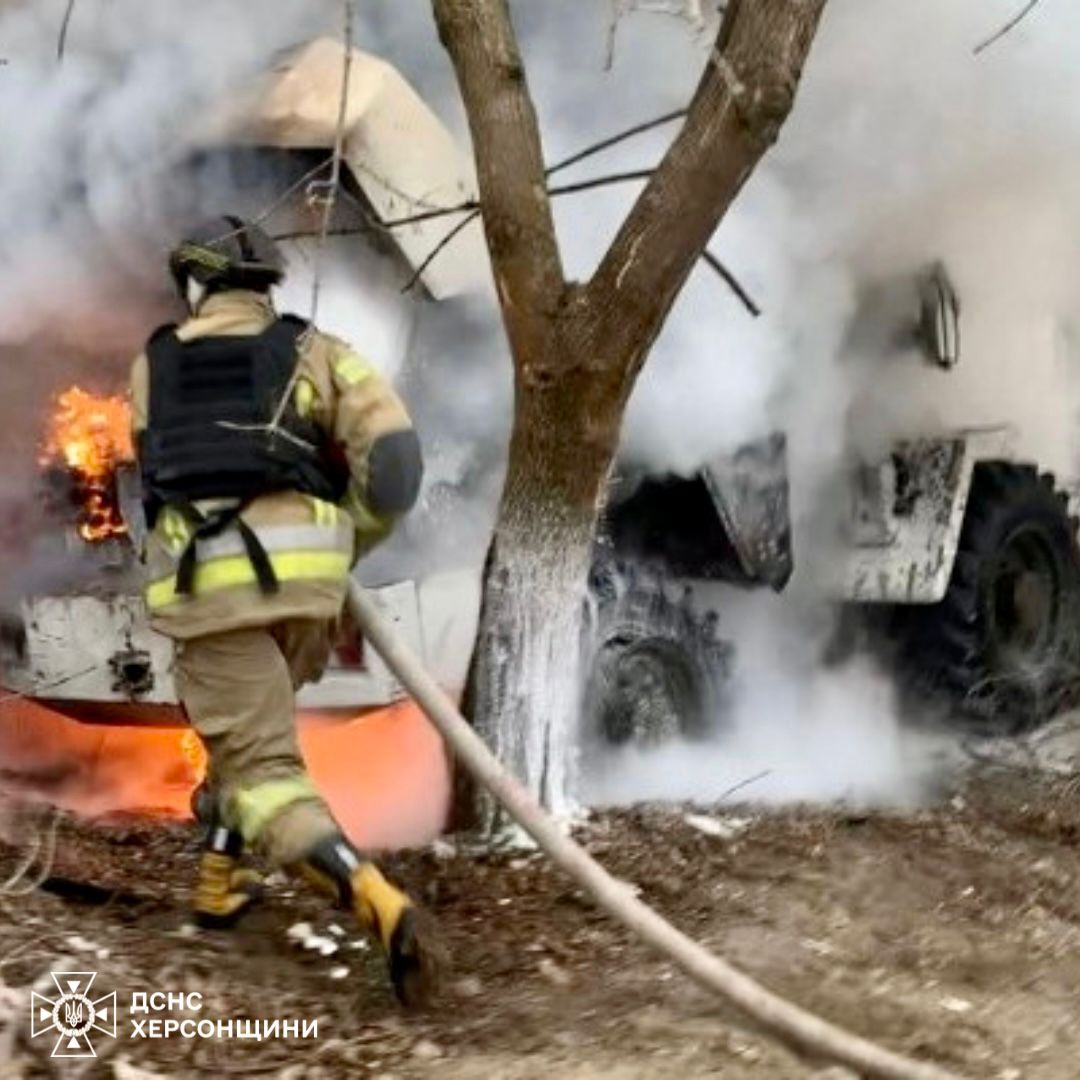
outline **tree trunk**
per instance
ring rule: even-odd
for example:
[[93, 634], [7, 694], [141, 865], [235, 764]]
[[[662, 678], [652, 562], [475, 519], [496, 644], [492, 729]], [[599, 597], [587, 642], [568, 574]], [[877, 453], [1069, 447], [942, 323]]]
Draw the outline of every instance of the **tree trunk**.
[[[542, 376], [549, 366], [542, 362], [529, 369], [540, 378], [518, 378], [507, 478], [485, 572], [484, 599], [466, 701], [478, 730], [499, 757], [555, 813], [569, 810], [582, 680], [580, 665], [585, 595], [597, 521], [617, 445], [622, 406], [617, 389], [598, 387], [583, 364], [553, 380]], [[494, 804], [476, 800], [472, 816], [457, 817], [490, 832], [499, 825]], [[557, 347], [562, 368], [570, 342]]]
[[[686, 277], [730, 204], [776, 136], [794, 101], [795, 91], [826, 0], [730, 0], [683, 127], [646, 185], [589, 283], [571, 286], [564, 278], [548, 197], [539, 130], [506, 0], [432, 0], [439, 34], [454, 64], [470, 124], [485, 230], [501, 311], [515, 366], [515, 413], [506, 484], [486, 568], [480, 624], [466, 696], [467, 712], [498, 755], [551, 810], [567, 809], [582, 679], [579, 670], [586, 583], [597, 519], [616, 449], [622, 413], [638, 373]], [[457, 823], [468, 820], [459, 797]]]

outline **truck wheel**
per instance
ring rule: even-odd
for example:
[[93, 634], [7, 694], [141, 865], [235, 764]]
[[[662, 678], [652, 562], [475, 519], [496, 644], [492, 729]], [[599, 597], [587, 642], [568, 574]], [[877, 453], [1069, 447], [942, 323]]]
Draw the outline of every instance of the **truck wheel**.
[[660, 585], [630, 584], [622, 590], [609, 578], [597, 589], [594, 576], [591, 659], [586, 685], [584, 714], [592, 731], [604, 742], [614, 745], [656, 746], [677, 737], [700, 737], [714, 727], [722, 705], [722, 692], [730, 670], [730, 645], [716, 639], [716, 616], [696, 614], [686, 602], [671, 601]]
[[916, 680], [958, 709], [964, 717], [997, 728], [1016, 729], [1044, 721], [1066, 705], [1077, 687], [1080, 635], [1080, 553], [1077, 548], [1076, 521], [1069, 518], [1066, 494], [1056, 491], [1052, 474], [1039, 475], [1034, 467], [997, 462], [981, 464], [975, 469], [958, 551], [947, 593], [940, 603], [923, 609], [907, 609], [913, 620], [907, 637], [909, 658]]

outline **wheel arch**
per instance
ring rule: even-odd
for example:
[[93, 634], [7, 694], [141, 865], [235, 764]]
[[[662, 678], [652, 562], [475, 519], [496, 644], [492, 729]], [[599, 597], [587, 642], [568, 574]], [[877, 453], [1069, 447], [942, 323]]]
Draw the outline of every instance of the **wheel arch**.
[[945, 596], [954, 568], [976, 467], [997, 462], [1023, 465], [1015, 450], [1016, 431], [1008, 427], [958, 431], [942, 436], [897, 443], [884, 461], [858, 469], [851, 486], [851, 517], [833, 571], [832, 594], [840, 601], [861, 604], [928, 605], [940, 602]]

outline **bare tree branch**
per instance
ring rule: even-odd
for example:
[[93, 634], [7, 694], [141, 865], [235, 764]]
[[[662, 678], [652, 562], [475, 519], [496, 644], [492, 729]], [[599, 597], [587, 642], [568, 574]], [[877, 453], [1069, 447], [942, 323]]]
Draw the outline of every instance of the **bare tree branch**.
[[69, 28], [75, 5], [75, 0], [68, 0], [59, 31], [57, 46], [57, 58], [58, 62], [63, 60]]
[[[684, 107], [667, 113], [648, 121], [642, 122], [588, 146], [546, 168], [545, 175], [549, 177], [621, 142], [685, 116], [687, 111]], [[750, 314], [757, 319], [761, 314], [761, 308], [730, 269], [708, 250], [701, 254], [705, 260], [732, 291]], [[472, 208], [462, 220], [453, 226], [424, 259], [401, 290], [407, 292], [414, 288], [426, 270], [438, 256], [480, 213], [479, 208]], [[654, 170], [648, 169], [591, 179], [577, 183], [549, 188], [549, 197], [592, 189], [607, 184], [647, 178]], [[447, 214], [465, 209], [464, 204], [451, 209], [438, 211]], [[384, 223], [388, 229], [395, 223]]]
[[801, 72], [826, 0], [735, 0], [729, 3], [712, 52], [681, 129], [636, 202], [586, 289], [585, 302], [607, 310], [592, 332], [594, 350], [632, 350], [634, 358], [623, 384], [627, 392], [683, 282], [748, 176], [775, 139], [792, 106]]
[[409, 292], [418, 283], [424, 273], [443, 250], [472, 222], [479, 216], [479, 209], [473, 209], [460, 221], [452, 227], [421, 262], [405, 285], [401, 288], [401, 292]]
[[[464, 217], [450, 229], [424, 258], [400, 291], [407, 292], [414, 288], [424, 273], [439, 254], [472, 222], [480, 215], [481, 209], [473, 200], [451, 207], [437, 209], [386, 222], [372, 222], [377, 227], [389, 231], [396, 227], [459, 213], [465, 213]], [[613, 184], [643, 180], [652, 175], [653, 169], [644, 169], [594, 178], [550, 188], [548, 194], [553, 197], [582, 192]], [[725, 266], [714, 253], [704, 250], [701, 256], [731, 289], [750, 314], [756, 318], [761, 315], [760, 307], [730, 269]], [[368, 226], [330, 229], [325, 234], [311, 230], [303, 230], [274, 235], [278, 242], [317, 236], [344, 236], [357, 235], [367, 231]]]
[[[317, 319], [327, 235], [333, 218], [340, 186], [352, 68], [353, 48], [353, 15], [352, 0], [342, 0], [342, 34], [343, 56], [336, 126], [329, 178], [325, 181], [311, 180], [308, 186], [309, 197], [321, 187], [322, 210], [315, 252], [308, 326], [298, 341], [298, 348], [302, 350], [310, 343]], [[301, 365], [297, 364], [281, 395], [267, 429], [271, 434], [280, 432], [280, 425], [301, 374]]]
[[326, 180], [319, 234], [319, 250], [316, 254], [316, 267], [313, 275], [310, 322], [314, 324], [317, 314], [321, 282], [321, 256], [325, 238], [333, 217], [340, 181], [345, 138], [345, 124], [347, 113], [351, 78], [353, 31], [353, 14], [351, 0], [342, 0], [343, 29], [343, 62], [330, 177]]
[[731, 290], [751, 315], [755, 318], [761, 317], [761, 308], [733, 273], [721, 260], [706, 248], [701, 254], [701, 258], [712, 268]]
[[[703, 0], [611, 0], [612, 9], [607, 32], [604, 69], [609, 72], [614, 64], [616, 37], [620, 20], [636, 12], [665, 15], [687, 21], [695, 34], [703, 34], [707, 29], [712, 17], [705, 14]], [[721, 16], [724, 10], [722, 6], [718, 9]]]
[[686, 115], [688, 109], [682, 108], [664, 114], [651, 120], [640, 123], [586, 147], [546, 168], [545, 175], [550, 176], [632, 137], [669, 123]]
[[484, 223], [495, 281], [504, 313], [511, 307], [519, 317], [504, 320], [516, 356], [538, 355], [548, 331], [543, 319], [558, 305], [566, 286], [545, 179], [539, 127], [512, 24], [507, 0], [434, 0], [433, 6], [440, 38], [454, 65], [468, 116], [477, 165], [477, 176]]
[[[372, 222], [378, 227], [387, 230], [413, 224], [421, 223], [465, 212], [473, 217], [482, 209], [478, 200], [467, 200], [450, 207], [440, 207], [383, 221]], [[613, 184], [646, 179], [653, 173], [651, 168], [620, 173], [604, 175], [553, 187], [547, 190], [548, 195], [557, 196], [579, 192]], [[318, 232], [314, 230], [298, 230], [289, 233], [275, 234], [274, 239], [280, 241], [317, 236]], [[328, 230], [327, 236], [355, 235], [364, 232], [366, 228], [348, 227]]]
[[974, 47], [973, 54], [977, 56], [1009, 34], [1033, 12], [1041, 0], [1029, 0], [1024, 7], [1000, 29], [988, 38]]
[[623, 14], [623, 0], [610, 0], [611, 10], [606, 38], [604, 71], [610, 71], [614, 64], [616, 40], [619, 21]]
[[615, 184], [637, 181], [646, 180], [653, 174], [653, 168], [642, 169], [594, 177], [549, 188], [548, 194], [553, 197], [586, 191]]
[[480, 209], [480, 203], [474, 199], [470, 199], [451, 207], [442, 207], [380, 222], [385, 229], [392, 229], [406, 225], [420, 223], [452, 215], [457, 213], [468, 212]]
[[[588, 146], [546, 168], [544, 176], [548, 177], [630, 138], [668, 123], [685, 115], [686, 109], [679, 109], [645, 122], [640, 123]], [[455, 225], [438, 243], [424, 259], [401, 291], [409, 291], [416, 285], [422, 275], [435, 259], [478, 215], [478, 209], [471, 209], [466, 217]], [[549, 195], [558, 194], [555, 190], [549, 189]]]

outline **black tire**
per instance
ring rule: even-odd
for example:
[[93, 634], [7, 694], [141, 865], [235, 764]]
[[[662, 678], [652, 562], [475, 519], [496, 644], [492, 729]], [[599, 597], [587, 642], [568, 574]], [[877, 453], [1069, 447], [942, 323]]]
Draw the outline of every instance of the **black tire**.
[[700, 738], [716, 727], [731, 666], [731, 646], [717, 639], [715, 615], [695, 613], [686, 596], [680, 601], [672, 600], [660, 584], [594, 573], [584, 710], [589, 729], [600, 742], [614, 745], [656, 746], [679, 737]]
[[961, 717], [993, 730], [1019, 730], [1046, 720], [1075, 700], [1080, 652], [1080, 557], [1077, 546], [1075, 521], [1069, 518], [1066, 494], [1056, 491], [1052, 474], [1039, 475], [1034, 467], [993, 461], [975, 468], [957, 555], [947, 592], [941, 603], [921, 609], [907, 609], [904, 658], [910, 685], [942, 702]]

